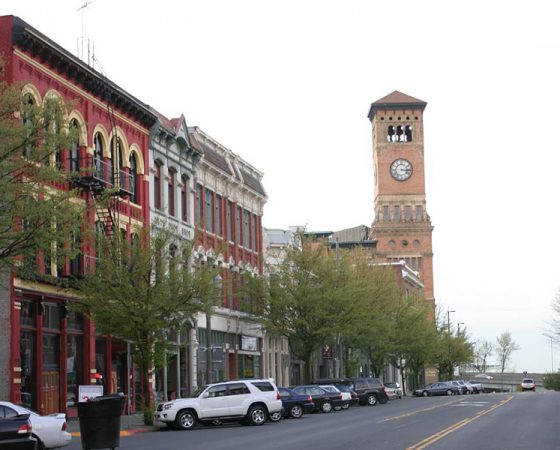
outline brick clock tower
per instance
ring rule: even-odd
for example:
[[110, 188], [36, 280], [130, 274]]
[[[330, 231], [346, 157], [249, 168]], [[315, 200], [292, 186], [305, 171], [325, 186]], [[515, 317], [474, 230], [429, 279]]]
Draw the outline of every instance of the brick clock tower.
[[378, 256], [389, 261], [405, 260], [408, 266], [420, 273], [420, 278], [424, 285], [424, 297], [434, 305], [432, 235], [433, 227], [426, 208], [424, 153], [423, 113], [427, 103], [402, 93], [395, 91], [371, 104], [368, 116], [372, 126], [374, 170], [374, 206], [375, 214], [370, 237], [376, 239]]

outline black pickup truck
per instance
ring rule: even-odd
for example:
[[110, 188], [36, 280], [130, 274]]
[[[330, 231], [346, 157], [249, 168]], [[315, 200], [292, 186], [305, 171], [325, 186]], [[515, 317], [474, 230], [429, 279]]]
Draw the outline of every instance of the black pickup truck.
[[0, 416], [0, 450], [36, 450], [37, 446], [37, 440], [32, 437], [32, 430], [29, 418], [29, 414], [24, 414], [6, 418]]

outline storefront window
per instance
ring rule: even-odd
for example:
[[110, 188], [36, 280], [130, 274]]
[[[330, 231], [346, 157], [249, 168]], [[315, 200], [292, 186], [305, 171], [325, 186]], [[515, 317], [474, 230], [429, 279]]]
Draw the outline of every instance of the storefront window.
[[239, 354], [239, 378], [260, 378], [260, 356], [256, 355]]
[[83, 315], [77, 312], [71, 310], [68, 312], [67, 321], [67, 326], [68, 330], [70, 330], [83, 331], [84, 327], [84, 324]]
[[58, 335], [48, 334], [43, 334], [42, 341], [43, 342], [42, 355], [43, 368], [47, 370], [59, 369], [59, 341], [60, 339]]
[[43, 303], [44, 312], [43, 313], [43, 327], [49, 329], [60, 330], [61, 324], [61, 319], [60, 308], [58, 304], [54, 303]]
[[79, 335], [68, 335], [67, 340], [67, 366], [66, 370], [67, 376], [67, 406], [76, 406], [78, 395], [78, 386], [83, 383], [82, 377], [83, 375], [83, 337]]
[[[97, 338], [95, 342], [95, 366], [97, 374], [101, 374], [105, 379], [106, 369], [106, 344], [104, 338]], [[97, 384], [103, 384], [102, 380], [98, 378]]]
[[35, 327], [36, 309], [36, 305], [34, 301], [30, 300], [25, 300], [25, 299], [21, 301], [20, 320], [20, 326]]
[[22, 405], [27, 408], [36, 409], [35, 402], [35, 349], [35, 332], [31, 331], [21, 331], [20, 340], [20, 350], [21, 366], [22, 370], [21, 375], [21, 383], [20, 388]]

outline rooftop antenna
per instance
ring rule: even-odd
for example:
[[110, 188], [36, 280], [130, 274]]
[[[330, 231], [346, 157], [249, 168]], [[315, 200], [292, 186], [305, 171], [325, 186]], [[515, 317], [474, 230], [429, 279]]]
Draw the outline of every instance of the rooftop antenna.
[[[78, 12], [81, 11], [81, 24], [82, 32], [81, 37], [78, 38], [77, 43], [78, 47], [77, 49], [78, 57], [84, 61], [89, 65], [93, 67], [94, 55], [94, 48], [93, 41], [89, 38], [85, 36], [85, 13], [88, 6], [92, 4], [96, 0], [82, 0], [83, 4], [77, 10]], [[87, 59], [84, 51], [84, 45], [87, 50]]]

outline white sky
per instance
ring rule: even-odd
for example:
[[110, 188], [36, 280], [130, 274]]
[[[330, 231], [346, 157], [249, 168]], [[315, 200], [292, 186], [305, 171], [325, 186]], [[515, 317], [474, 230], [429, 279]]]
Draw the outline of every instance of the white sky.
[[[472, 338], [492, 340], [507, 330], [522, 348], [513, 355], [512, 370], [551, 371], [551, 341], [543, 336], [551, 313], [550, 303], [560, 285], [558, 257], [560, 253], [560, 147], [560, 35], [558, 31], [559, 3], [553, 0], [444, 2], [440, 1], [294, 1], [194, 0], [188, 1], [94, 0], [85, 14], [85, 34], [94, 39], [96, 55], [110, 79], [141, 100], [172, 118], [184, 113], [189, 125], [196, 125], [263, 172], [269, 199], [265, 209], [264, 226], [278, 228], [306, 224], [310, 230], [336, 230], [363, 224], [370, 226], [373, 218], [373, 172], [371, 131], [367, 116], [370, 103], [396, 90], [428, 102], [424, 118], [428, 210], [434, 225], [435, 294], [439, 307], [452, 309], [452, 323], [464, 322]], [[0, 14], [15, 14], [73, 53], [82, 27], [79, 0], [1, 0]], [[554, 347], [554, 366], [560, 367], [560, 347]]]

